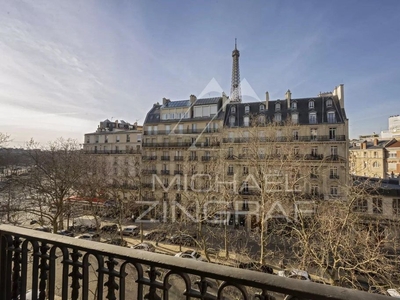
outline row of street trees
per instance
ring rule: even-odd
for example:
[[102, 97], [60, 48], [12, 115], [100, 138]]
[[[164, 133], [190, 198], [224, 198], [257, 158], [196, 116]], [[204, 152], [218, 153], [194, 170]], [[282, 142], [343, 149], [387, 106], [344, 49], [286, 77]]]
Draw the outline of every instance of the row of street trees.
[[[290, 129], [277, 139], [271, 139], [267, 144], [259, 139], [258, 126], [250, 130], [250, 136], [240, 157], [231, 157], [223, 151], [216, 151], [211, 160], [203, 163], [204, 169], [197, 172], [208, 175], [199, 177], [193, 183], [198, 192], [193, 192], [191, 188], [178, 190], [172, 187], [166, 191], [169, 195], [168, 213], [178, 212], [173, 224], [160, 223], [160, 227], [173, 233], [195, 231], [197, 246], [205, 252], [208, 259], [211, 248], [223, 249], [226, 258], [247, 256], [251, 259], [257, 259], [261, 264], [284, 261], [290, 266], [305, 269], [312, 273], [323, 275], [332, 284], [346, 284], [358, 287], [361, 279], [374, 286], [386, 287], [398, 284], [398, 261], [389, 255], [397, 243], [396, 235], [382, 234], [383, 224], [386, 231], [398, 232], [396, 223], [368, 217], [354, 210], [359, 201], [368, 198], [371, 192], [371, 186], [349, 184], [341, 187], [341, 198], [323, 199], [318, 192], [310, 193], [310, 178], [323, 181], [329, 174], [326, 168], [330, 163], [323, 159], [311, 161], [295, 150], [289, 140], [282, 144], [282, 136], [292, 137]], [[29, 175], [15, 178], [15, 185], [24, 197], [19, 200], [30, 199], [29, 205], [21, 205], [20, 208], [40, 219], [42, 223], [50, 224], [55, 232], [64, 226], [65, 217], [74, 213], [75, 207], [68, 202], [69, 197], [78, 196], [86, 200], [96, 208], [97, 203], [91, 203], [90, 199], [114, 200], [108, 210], [120, 228], [127, 216], [134, 214], [138, 216], [144, 209], [140, 202], [144, 200], [144, 195], [148, 188], [143, 182], [142, 171], [149, 168], [149, 163], [141, 161], [139, 156], [127, 155], [118, 160], [106, 155], [89, 155], [82, 152], [78, 143], [73, 140], [60, 139], [45, 146], [40, 145], [32, 141], [27, 144], [26, 153], [32, 163]], [[210, 225], [210, 220], [225, 219], [225, 215], [235, 214], [238, 209], [244, 214], [247, 223], [251, 221], [252, 233], [232, 230], [239, 216], [235, 217], [233, 225], [228, 220], [215, 227]], [[195, 174], [192, 162], [187, 156], [182, 163], [184, 174]], [[225, 172], [233, 163], [235, 167], [238, 183], [234, 183], [232, 174]], [[98, 216], [99, 212], [93, 208], [93, 215]], [[307, 147], [296, 142], [297, 148]], [[203, 207], [213, 202], [206, 211]], [[196, 219], [191, 219], [188, 215], [194, 215]], [[176, 199], [177, 190], [180, 196]], [[306, 208], [298, 206], [306, 204]]]

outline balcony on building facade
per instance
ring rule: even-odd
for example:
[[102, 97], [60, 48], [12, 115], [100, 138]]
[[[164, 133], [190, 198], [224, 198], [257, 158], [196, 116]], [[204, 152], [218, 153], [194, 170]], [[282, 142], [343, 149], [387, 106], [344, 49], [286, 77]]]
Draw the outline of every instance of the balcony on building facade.
[[270, 138], [272, 137], [249, 138], [240, 137], [232, 138], [223, 138], [223, 143], [239, 143], [260, 142], [304, 142], [337, 141], [346, 141], [346, 136], [344, 135], [328, 136], [330, 135], [320, 135], [318, 136], [300, 136], [292, 137], [294, 136], [285, 137], [287, 136], [276, 137]]
[[184, 159], [184, 157], [182, 156], [174, 156], [174, 161], [183, 161]]
[[161, 170], [161, 175], [169, 175], [170, 174], [170, 170], [163, 169], [165, 170]]
[[335, 174], [330, 174], [329, 178], [332, 179], [339, 179], [339, 175]]
[[157, 160], [157, 156], [142, 156], [142, 160], [144, 161]]
[[323, 160], [324, 157], [323, 154], [306, 154], [304, 157], [305, 160]]
[[234, 174], [234, 172], [232, 171], [227, 171], [227, 175], [229, 176], [233, 176]]
[[174, 175], [179, 175], [177, 174], [182, 175], [183, 175], [183, 171], [181, 170], [174, 170]]
[[146, 130], [144, 131], [144, 135], [174, 135], [189, 134], [193, 134], [212, 133], [216, 133], [220, 132], [219, 129], [215, 128], [208, 128], [194, 129], [190, 128], [184, 129], [175, 128], [174, 130], [164, 130], [150, 131]]
[[169, 161], [170, 160], [170, 156], [161, 156], [161, 160], [164, 161]]
[[153, 169], [146, 169], [142, 171], [144, 172], [142, 173], [147, 174], [157, 174], [157, 170]]
[[189, 156], [189, 161], [197, 161], [198, 159], [198, 157], [196, 156]]
[[167, 142], [159, 143], [153, 142], [144, 142], [142, 146], [148, 148], [178, 148], [185, 147], [202, 148], [219, 147], [221, 143], [217, 142]]
[[319, 178], [318, 174], [312, 173], [311, 172], [310, 177], [311, 179], [315, 179]]
[[129, 150], [84, 150], [84, 153], [87, 154], [141, 154], [141, 152], [140, 150], [136, 150], [133, 149]]
[[211, 161], [212, 157], [210, 156], [202, 156], [201, 159], [202, 157], [202, 161], [207, 161], [205, 162], [210, 161]]
[[[89, 241], [7, 225], [0, 225], [0, 299], [26, 299], [27, 290], [31, 290], [31, 299], [98, 299], [140, 299], [216, 299], [270, 299], [270, 293], [279, 294], [283, 298], [289, 294], [298, 299], [341, 300], [350, 299], [377, 300], [392, 299], [385, 296], [295, 279], [286, 278], [270, 274], [176, 257], [97, 242]], [[179, 280], [173, 277], [178, 276]]]

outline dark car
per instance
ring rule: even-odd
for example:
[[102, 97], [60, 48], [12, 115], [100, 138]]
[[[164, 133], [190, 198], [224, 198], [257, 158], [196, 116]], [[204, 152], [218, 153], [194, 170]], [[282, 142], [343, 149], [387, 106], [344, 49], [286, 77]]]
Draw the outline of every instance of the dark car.
[[186, 246], [196, 246], [196, 241], [194, 237], [190, 235], [184, 234], [176, 234], [178, 235], [174, 235], [169, 239], [172, 244], [176, 244]]
[[65, 236], [74, 237], [74, 233], [70, 231], [66, 230], [61, 230], [57, 231], [57, 234]]
[[167, 237], [167, 232], [162, 230], [154, 230], [148, 233], [144, 234], [144, 239], [148, 240], [157, 241], [164, 241]]
[[105, 242], [109, 244], [116, 245], [125, 247], [129, 246], [128, 245], [127, 241], [124, 240], [120, 238], [114, 238], [116, 239], [112, 239]]
[[43, 226], [35, 228], [35, 230], [45, 232], [51, 233], [53, 231], [48, 227]]
[[258, 262], [243, 262], [238, 265], [239, 268], [262, 272], [270, 274], [273, 274], [273, 270], [272, 267], [265, 265], [261, 264]]
[[109, 233], [117, 232], [118, 230], [118, 226], [117, 224], [113, 224], [111, 225], [105, 225], [101, 227], [101, 231], [106, 232], [111, 232]]

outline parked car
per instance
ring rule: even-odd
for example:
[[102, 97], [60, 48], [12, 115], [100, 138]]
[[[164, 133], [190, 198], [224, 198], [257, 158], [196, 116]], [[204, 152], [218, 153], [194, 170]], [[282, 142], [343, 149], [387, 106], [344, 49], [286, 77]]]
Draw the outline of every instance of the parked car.
[[38, 224], [39, 222], [37, 220], [33, 219], [30, 221], [30, 225]]
[[80, 239], [95, 241], [100, 241], [100, 235], [95, 233], [84, 233], [86, 234], [82, 234], [75, 237], [75, 238]]
[[128, 245], [127, 241], [124, 240], [120, 238], [116, 238], [114, 239], [108, 240], [105, 242], [109, 244], [116, 245], [125, 247], [129, 246]]
[[273, 268], [267, 265], [264, 265], [258, 262], [254, 262], [243, 262], [238, 265], [239, 268], [244, 269], [252, 270], [266, 273], [271, 274], [273, 274]]
[[399, 291], [395, 289], [387, 289], [387, 294], [392, 297], [396, 298], [400, 298], [400, 288]]
[[284, 270], [278, 271], [278, 276], [286, 277], [291, 278], [298, 279], [302, 280], [311, 281], [311, 278], [307, 271], [295, 269], [291, 269], [293, 270]]
[[101, 231], [105, 232], [114, 233], [112, 232], [117, 232], [118, 230], [118, 225], [116, 224], [112, 224], [110, 225], [105, 225], [100, 228]]
[[167, 237], [167, 232], [162, 230], [154, 230], [145, 234], [144, 235], [144, 239], [148, 240], [157, 241], [164, 241]]
[[123, 235], [132, 235], [130, 236], [138, 235], [139, 233], [139, 227], [134, 225], [130, 225], [132, 226], [128, 226], [123, 229], [122, 232]]
[[187, 246], [196, 246], [196, 241], [194, 237], [187, 234], [178, 234], [171, 236], [169, 240], [172, 244], [175, 244]]
[[35, 228], [35, 230], [45, 232], [51, 233], [52, 232], [51, 228], [45, 226], [42, 226]]
[[187, 250], [183, 252], [181, 252], [176, 254], [175, 257], [187, 258], [196, 260], [201, 261], [207, 262], [207, 260], [202, 257], [200, 253], [194, 250]]
[[132, 249], [141, 250], [152, 252], [155, 252], [155, 246], [153, 244], [144, 242], [134, 246], [131, 246]]
[[74, 237], [74, 233], [70, 231], [66, 230], [61, 230], [57, 231], [57, 234], [70, 237]]

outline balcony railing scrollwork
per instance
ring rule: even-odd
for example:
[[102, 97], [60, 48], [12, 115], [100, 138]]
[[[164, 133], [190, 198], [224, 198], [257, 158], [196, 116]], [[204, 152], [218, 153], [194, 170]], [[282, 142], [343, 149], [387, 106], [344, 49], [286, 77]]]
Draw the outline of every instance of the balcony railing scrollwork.
[[281, 277], [275, 275], [175, 257], [112, 245], [66, 237], [8, 225], [0, 225], [0, 299], [26, 299], [26, 290], [31, 290], [33, 299], [54, 299], [58, 298], [75, 300], [80, 299], [106, 299], [149, 299], [153, 300], [158, 299], [271, 299], [268, 294], [273, 293], [296, 296], [297, 299], [341, 300], [348, 299], [379, 300], [390, 299], [389, 297], [343, 288], [329, 286], [311, 282]]

